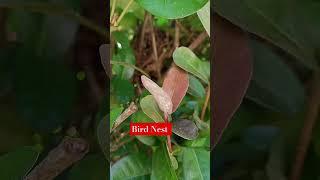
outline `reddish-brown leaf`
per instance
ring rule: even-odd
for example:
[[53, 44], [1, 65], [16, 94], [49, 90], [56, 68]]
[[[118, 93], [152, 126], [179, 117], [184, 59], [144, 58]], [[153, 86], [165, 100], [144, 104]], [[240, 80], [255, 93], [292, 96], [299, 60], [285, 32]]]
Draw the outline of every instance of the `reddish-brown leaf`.
[[215, 13], [212, 19], [213, 19], [213, 45], [214, 49], [213, 72], [213, 88], [212, 86], [213, 94], [213, 111], [212, 113], [213, 121], [211, 130], [213, 131], [211, 138], [211, 143], [215, 146], [220, 138], [224, 129], [226, 128], [231, 118], [240, 105], [248, 87], [252, 73], [252, 59], [250, 49], [248, 43], [248, 38], [247, 34], [237, 27]]
[[175, 112], [182, 100], [184, 96], [185, 96], [188, 89], [189, 84], [188, 73], [182, 69], [177, 66], [173, 63], [171, 67], [167, 73], [164, 80], [162, 89], [171, 97], [172, 105], [173, 105], [172, 109], [172, 112]]

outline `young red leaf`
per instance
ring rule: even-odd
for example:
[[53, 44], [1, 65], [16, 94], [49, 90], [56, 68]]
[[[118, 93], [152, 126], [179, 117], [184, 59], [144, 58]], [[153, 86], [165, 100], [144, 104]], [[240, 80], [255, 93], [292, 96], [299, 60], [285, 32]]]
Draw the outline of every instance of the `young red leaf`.
[[169, 114], [168, 115], [172, 113], [172, 104], [170, 96], [161, 88], [154, 82], [150, 79], [148, 78], [144, 75], [142, 75], [141, 78], [142, 83], [145, 88], [152, 94], [158, 105], [161, 111], [162, 110], [165, 114]]
[[212, 111], [213, 121], [211, 130], [213, 131], [211, 139], [212, 144], [216, 145], [221, 136], [223, 131], [227, 126], [232, 116], [240, 105], [248, 87], [251, 78], [252, 70], [252, 59], [250, 49], [247, 41], [248, 37], [245, 32], [244, 32], [236, 26], [232, 24], [218, 15], [214, 14], [213, 22], [214, 26], [213, 32], [214, 40], [213, 44], [214, 48], [213, 75], [213, 113]]
[[184, 96], [185, 96], [188, 89], [189, 84], [188, 73], [174, 64], [173, 64], [171, 68], [169, 70], [164, 80], [162, 89], [170, 96], [172, 103], [172, 112], [175, 112], [182, 100]]

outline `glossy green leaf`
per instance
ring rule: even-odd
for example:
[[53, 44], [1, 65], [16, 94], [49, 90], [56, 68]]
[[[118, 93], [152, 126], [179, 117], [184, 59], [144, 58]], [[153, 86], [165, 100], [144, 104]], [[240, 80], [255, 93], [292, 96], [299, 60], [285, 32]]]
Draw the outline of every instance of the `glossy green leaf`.
[[70, 171], [68, 175], [68, 180], [105, 180], [109, 179], [108, 165], [102, 155], [96, 154], [92, 154], [94, 155], [89, 155], [75, 164]]
[[193, 121], [185, 119], [181, 119], [179, 120], [173, 121], [173, 123], [172, 132], [185, 139], [192, 140], [196, 139], [198, 135], [198, 128]]
[[173, 58], [176, 65], [180, 66], [179, 67], [192, 74], [199, 78], [206, 83], [209, 83], [210, 71], [210, 64], [209, 62], [200, 60], [189, 48], [184, 47], [180, 47], [176, 49], [173, 54]]
[[[133, 122], [154, 122], [153, 120], [146, 115], [141, 111], [137, 111], [139, 112], [134, 113], [132, 119]], [[150, 146], [154, 145], [156, 141], [156, 137], [152, 136], [135, 136], [138, 140], [147, 145]]]
[[151, 180], [165, 180], [163, 179], [170, 180], [178, 180], [177, 174], [176, 173], [172, 165], [171, 166], [171, 161], [166, 147], [163, 143], [161, 146], [157, 148], [153, 154], [152, 159], [152, 165]]
[[203, 98], [205, 95], [205, 89], [201, 83], [198, 79], [191, 75], [189, 75], [189, 87], [187, 92], [192, 95], [196, 97]]
[[140, 104], [141, 107], [144, 113], [154, 121], [157, 122], [164, 122], [163, 116], [161, 111], [158, 106], [155, 100], [152, 95], [149, 95], [141, 99]]
[[111, 168], [111, 179], [114, 180], [120, 180], [133, 178], [138, 177], [152, 173], [151, 172], [151, 165], [150, 167], [151, 160], [149, 157], [142, 153], [140, 154], [129, 155], [121, 159], [114, 164]]
[[254, 56], [254, 71], [251, 83], [247, 92], [247, 98], [267, 108], [277, 111], [288, 113], [294, 113], [300, 111], [304, 103], [305, 97], [304, 90], [303, 86], [297, 77], [289, 67], [283, 61], [280, 56], [276, 54], [266, 46], [256, 41], [251, 41], [252, 48]]
[[[128, 36], [128, 34], [124, 32], [116, 31], [118, 32], [113, 32], [112, 35], [114, 37], [116, 42], [116, 47], [114, 55], [113, 53], [112, 61], [116, 61], [128, 63], [133, 65], [136, 63], [135, 56], [131, 47], [130, 42]], [[135, 70], [131, 68], [118, 65], [113, 65], [112, 67], [112, 71], [116, 73], [116, 75], [117, 75], [123, 79], [130, 79], [133, 75], [134, 71]]]
[[112, 129], [114, 124], [116, 120], [122, 112], [123, 111], [123, 107], [119, 107], [117, 108], [111, 109], [110, 114], [110, 132], [111, 130]]
[[34, 165], [36, 163], [39, 153], [32, 147], [24, 147], [8, 153], [1, 156], [0, 157], [0, 179], [7, 180], [19, 180], [24, 178]]
[[260, 1], [250, 0], [239, 0], [235, 1], [231, 0], [217, 0], [214, 7], [216, 12], [238, 26], [263, 38], [266, 39], [298, 59], [303, 64], [310, 68], [316, 68], [315, 51], [318, 46], [313, 46], [311, 42], [314, 41], [315, 37], [319, 37], [320, 24], [318, 20], [316, 23], [315, 18], [319, 15], [318, 7], [319, 9], [319, 3], [314, 1], [300, 2], [298, 1], [293, 3], [290, 1], [264, 0]]
[[182, 1], [176, 0], [152, 0], [154, 1], [146, 0], [137, 0], [138, 3], [144, 8], [152, 14], [158, 16], [170, 19], [175, 19], [182, 18], [197, 12], [197, 11], [205, 5], [208, 0], [186, 0]]
[[210, 178], [210, 152], [202, 149], [184, 148], [183, 151], [182, 159], [183, 173], [183, 179], [188, 180], [209, 180]]
[[208, 1], [206, 5], [200, 9], [197, 13], [201, 22], [208, 34], [210, 37], [210, 1]]

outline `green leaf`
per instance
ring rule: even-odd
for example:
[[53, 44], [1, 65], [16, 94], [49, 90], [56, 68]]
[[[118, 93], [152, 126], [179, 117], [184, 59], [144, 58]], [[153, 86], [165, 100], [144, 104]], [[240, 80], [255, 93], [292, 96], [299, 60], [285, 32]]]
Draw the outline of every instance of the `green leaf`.
[[151, 164], [151, 159], [146, 156], [146, 155], [142, 153], [140, 154], [129, 155], [121, 159], [114, 164], [111, 168], [111, 179], [114, 180], [121, 180], [133, 178], [146, 175], [151, 173], [151, 169], [150, 162]]
[[208, 136], [206, 137], [201, 137], [194, 140], [190, 140], [185, 142], [185, 145], [189, 147], [201, 148], [205, 147], [203, 148], [210, 148], [210, 137]]
[[109, 179], [109, 173], [107, 163], [101, 154], [95, 154], [93, 155], [89, 155], [84, 158], [74, 165], [70, 171], [68, 176], [68, 180], [105, 180]]
[[304, 90], [303, 86], [291, 69], [286, 65], [280, 57], [265, 46], [260, 43], [256, 41], [251, 41], [252, 48], [254, 56], [254, 71], [251, 83], [247, 92], [247, 98], [267, 108], [277, 111], [288, 113], [295, 113], [301, 110], [304, 104], [305, 96]]
[[210, 71], [210, 63], [206, 61], [202, 61], [188, 48], [184, 47], [180, 47], [176, 49], [173, 54], [173, 57], [175, 64], [179, 66], [179, 67], [192, 74], [204, 81], [205, 83], [209, 83]]
[[171, 166], [171, 161], [166, 147], [163, 143], [159, 148], [157, 148], [153, 154], [152, 161], [152, 165], [151, 180], [178, 180], [178, 178], [174, 169], [172, 165]]
[[192, 140], [196, 139], [198, 135], [198, 128], [193, 121], [185, 119], [181, 119], [173, 122], [173, 126], [172, 131], [173, 132], [179, 136], [185, 139]]
[[161, 110], [159, 108], [155, 100], [152, 95], [149, 95], [141, 99], [140, 104], [141, 107], [144, 113], [154, 121], [157, 122], [164, 122], [164, 121]]
[[198, 79], [191, 75], [189, 75], [189, 87], [187, 92], [192, 95], [196, 97], [203, 98], [205, 95], [205, 89], [201, 83]]
[[8, 153], [4, 155], [0, 156], [0, 179], [7, 180], [19, 180], [24, 178], [34, 165], [36, 163], [39, 153], [32, 147], [24, 147], [17, 150]]
[[200, 9], [197, 13], [201, 22], [203, 25], [209, 36], [210, 36], [210, 1], [208, 1], [206, 5]]
[[188, 180], [209, 180], [210, 178], [210, 152], [202, 149], [184, 148], [183, 151], [182, 159], [183, 173], [183, 179]]
[[132, 100], [134, 96], [134, 89], [133, 84], [128, 80], [120, 78], [122, 77], [117, 76], [115, 77], [113, 77], [110, 83], [111, 83], [111, 94], [115, 96], [116, 100], [121, 104], [125, 104]]
[[[130, 42], [128, 36], [128, 34], [124, 32], [116, 31], [118, 32], [113, 32], [112, 35], [115, 39], [117, 48], [116, 47], [116, 51], [113, 55], [112, 60], [115, 61], [124, 62], [130, 64], [135, 65], [136, 62], [134, 52], [133, 54], [133, 50], [131, 47]], [[123, 79], [131, 79], [132, 75], [133, 77], [134, 69], [131, 68], [118, 65], [117, 66], [116, 64], [112, 66], [112, 71], [114, 71], [117, 75]]]
[[[316, 67], [315, 51], [318, 46], [313, 46], [311, 42], [319, 38], [314, 38], [319, 37], [320, 21], [315, 21], [315, 17], [319, 16], [319, 2], [312, 1], [302, 2], [296, 2], [292, 3], [291, 1], [264, 0], [260, 1], [250, 0], [240, 0], [236, 1], [230, 0], [217, 0], [214, 7], [216, 12], [236, 25], [269, 41], [295, 57], [303, 64], [312, 69]], [[291, 7], [287, 7], [289, 3]]]
[[116, 120], [122, 112], [123, 111], [123, 107], [119, 107], [117, 108], [111, 109], [110, 114], [110, 132], [111, 130], [112, 129], [114, 124]]
[[205, 5], [208, 1], [209, 0], [186, 0], [182, 1], [178, 0], [152, 0], [154, 1], [146, 0], [137, 0], [138, 3], [144, 8], [152, 14], [158, 16], [170, 19], [175, 19], [182, 18], [197, 12], [197, 11]]
[[[155, 122], [147, 116], [141, 111], [137, 111], [139, 112], [134, 113], [132, 118], [133, 120], [133, 122]], [[156, 137], [150, 136], [135, 136], [138, 140], [147, 145], [150, 146], [154, 145], [156, 141]]]

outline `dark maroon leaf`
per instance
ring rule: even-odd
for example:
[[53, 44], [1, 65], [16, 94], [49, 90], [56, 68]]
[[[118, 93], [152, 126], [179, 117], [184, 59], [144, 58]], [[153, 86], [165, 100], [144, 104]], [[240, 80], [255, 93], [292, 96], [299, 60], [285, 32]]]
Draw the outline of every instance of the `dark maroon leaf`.
[[172, 112], [175, 112], [183, 98], [185, 96], [188, 89], [189, 84], [188, 73], [182, 69], [177, 66], [173, 63], [166, 76], [163, 83], [163, 90], [171, 97], [172, 105], [173, 103]]
[[214, 40], [213, 44], [214, 48], [213, 75], [213, 113], [213, 121], [211, 130], [213, 131], [211, 139], [211, 143], [215, 146], [221, 137], [223, 131], [227, 126], [231, 118], [241, 103], [249, 84], [252, 73], [252, 58], [248, 43], [248, 38], [247, 34], [237, 27], [221, 17], [215, 14], [214, 13], [213, 22], [213, 34]]

